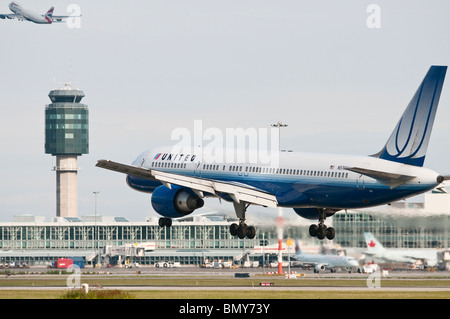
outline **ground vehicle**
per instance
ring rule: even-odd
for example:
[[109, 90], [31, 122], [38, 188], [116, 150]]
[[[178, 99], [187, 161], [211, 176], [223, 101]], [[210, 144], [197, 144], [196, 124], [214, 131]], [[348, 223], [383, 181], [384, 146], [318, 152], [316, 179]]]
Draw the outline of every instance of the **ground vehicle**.
[[165, 261], [155, 262], [155, 268], [174, 268], [181, 267], [181, 264], [179, 262]]
[[83, 258], [81, 257], [71, 257], [67, 258], [59, 258], [55, 261], [48, 265], [48, 268], [56, 268], [60, 269], [79, 266], [77, 267], [82, 268], [86, 267], [85, 266], [85, 262]]

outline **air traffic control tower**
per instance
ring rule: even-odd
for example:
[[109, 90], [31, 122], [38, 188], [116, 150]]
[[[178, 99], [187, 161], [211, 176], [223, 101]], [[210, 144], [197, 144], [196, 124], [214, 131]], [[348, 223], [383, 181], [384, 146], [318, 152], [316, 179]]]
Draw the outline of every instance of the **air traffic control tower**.
[[72, 88], [68, 83], [63, 88], [50, 91], [49, 96], [52, 103], [46, 106], [45, 111], [45, 153], [56, 157], [56, 165], [53, 169], [56, 171], [57, 201], [56, 217], [77, 217], [78, 201], [78, 186], [77, 179], [78, 165], [77, 157], [89, 153], [88, 110], [87, 105], [80, 103], [82, 98], [85, 96], [82, 90]]

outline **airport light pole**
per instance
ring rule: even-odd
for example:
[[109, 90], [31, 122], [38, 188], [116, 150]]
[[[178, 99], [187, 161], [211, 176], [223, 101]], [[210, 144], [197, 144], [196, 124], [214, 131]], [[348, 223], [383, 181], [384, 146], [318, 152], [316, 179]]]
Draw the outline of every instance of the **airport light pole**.
[[271, 127], [278, 127], [279, 139], [279, 151], [281, 151], [281, 127], [287, 127], [288, 125], [283, 123], [280, 121], [276, 122], [278, 123], [272, 124], [271, 123]]
[[[93, 191], [94, 196], [95, 200], [94, 220], [94, 239], [96, 243], [94, 250], [95, 250], [95, 254], [97, 255], [97, 249], [99, 248], [98, 239], [97, 219], [97, 195], [101, 192], [99, 191]], [[100, 252], [98, 255], [98, 264], [100, 264]]]

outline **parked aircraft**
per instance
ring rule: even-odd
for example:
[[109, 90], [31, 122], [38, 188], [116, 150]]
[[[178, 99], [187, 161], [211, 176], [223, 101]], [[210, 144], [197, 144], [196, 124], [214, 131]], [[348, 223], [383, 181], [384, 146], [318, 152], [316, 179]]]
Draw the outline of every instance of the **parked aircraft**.
[[386, 248], [369, 232], [365, 232], [364, 235], [367, 246], [367, 251], [364, 253], [373, 257], [381, 259], [388, 262], [398, 262], [415, 263], [418, 261], [423, 261], [424, 265], [432, 267], [437, 266], [437, 249], [432, 249], [394, 248]]
[[335, 273], [338, 268], [350, 271], [357, 270], [359, 265], [358, 261], [354, 258], [349, 256], [344, 256], [333, 254], [309, 254], [303, 253], [297, 240], [296, 247], [296, 254], [291, 258], [301, 263], [305, 267], [310, 266], [314, 267], [314, 272], [317, 273], [324, 270], [328, 269]]

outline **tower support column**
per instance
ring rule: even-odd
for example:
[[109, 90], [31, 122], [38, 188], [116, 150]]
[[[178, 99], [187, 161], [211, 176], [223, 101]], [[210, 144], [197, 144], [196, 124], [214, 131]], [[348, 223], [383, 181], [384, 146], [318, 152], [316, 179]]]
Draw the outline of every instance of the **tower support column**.
[[56, 212], [57, 217], [77, 217], [78, 205], [78, 184], [77, 179], [78, 165], [77, 156], [64, 156], [58, 155], [56, 158], [56, 165], [54, 169], [56, 171], [57, 197], [57, 207]]

